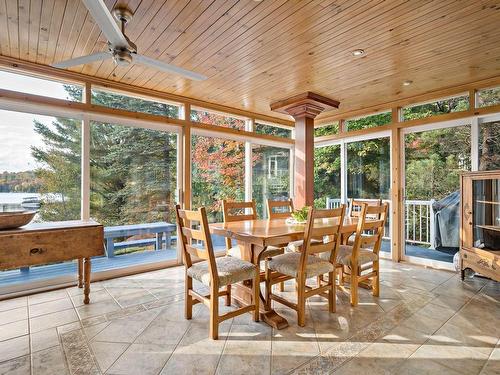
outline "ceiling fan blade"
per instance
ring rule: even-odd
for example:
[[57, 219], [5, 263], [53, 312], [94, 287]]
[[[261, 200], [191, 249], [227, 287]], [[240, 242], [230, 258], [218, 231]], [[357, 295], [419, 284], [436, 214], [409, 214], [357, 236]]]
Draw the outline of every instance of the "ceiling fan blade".
[[103, 60], [107, 59], [112, 57], [111, 53], [107, 52], [100, 52], [92, 54], [67, 60], [52, 64], [53, 67], [60, 68], [65, 68], [85, 64]]
[[136, 54], [132, 54], [134, 62], [140, 64], [144, 65], [169, 73], [180, 75], [192, 80], [197, 80], [199, 81], [208, 79], [207, 77], [201, 74], [178, 67], [174, 65], [168, 64], [142, 55]]
[[108, 41], [114, 48], [119, 47], [129, 47], [129, 44], [115, 20], [105, 4], [103, 0], [82, 0], [94, 20], [99, 26], [102, 32]]

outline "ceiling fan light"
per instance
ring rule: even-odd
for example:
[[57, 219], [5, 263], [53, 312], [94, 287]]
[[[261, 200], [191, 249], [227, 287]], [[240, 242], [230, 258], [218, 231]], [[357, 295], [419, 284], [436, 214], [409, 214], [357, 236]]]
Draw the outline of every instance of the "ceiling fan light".
[[119, 66], [126, 66], [132, 63], [132, 58], [131, 53], [127, 50], [115, 50], [113, 55], [113, 59], [115, 63]]

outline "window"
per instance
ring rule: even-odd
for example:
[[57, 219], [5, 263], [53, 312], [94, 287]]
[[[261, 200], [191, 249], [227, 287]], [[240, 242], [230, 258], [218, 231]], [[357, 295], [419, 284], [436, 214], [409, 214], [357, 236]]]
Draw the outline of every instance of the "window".
[[496, 88], [491, 88], [478, 90], [477, 95], [478, 107], [485, 107], [500, 104], [500, 87], [494, 87]]
[[252, 145], [253, 152], [252, 155], [252, 184], [253, 198], [256, 202], [258, 216], [261, 218], [267, 218], [267, 212], [266, 203], [268, 199], [277, 200], [284, 200], [290, 198], [290, 150], [281, 148], [266, 146]]
[[22, 74], [9, 72], [0, 70], [0, 88], [30, 94], [43, 96], [77, 102], [81, 102], [83, 95], [83, 86], [78, 84], [61, 82], [44, 78], [39, 78]]
[[274, 136], [286, 138], [291, 138], [292, 136], [292, 130], [287, 128], [276, 126], [256, 122], [254, 125], [254, 132], [260, 134], [272, 135]]
[[327, 135], [337, 134], [339, 131], [339, 124], [340, 123], [336, 122], [331, 124], [318, 127], [314, 129], [314, 136], [317, 137]]
[[[245, 143], [214, 137], [194, 136], [192, 138], [192, 187], [191, 204], [192, 208], [206, 207], [209, 222], [223, 222], [221, 199], [241, 201], [245, 199]], [[215, 249], [221, 251], [225, 250], [225, 240], [222, 236], [212, 235], [212, 241]]]
[[55, 221], [80, 219], [81, 159], [81, 121], [64, 118], [57, 118], [7, 111], [0, 111], [0, 134], [2, 134], [2, 146], [0, 150], [0, 209], [3, 211], [24, 209], [29, 210], [38, 210], [35, 220], [40, 222], [45, 221]]
[[236, 129], [241, 130], [245, 130], [246, 120], [234, 117], [230, 117], [230, 115], [221, 114], [202, 109], [192, 108], [191, 111], [191, 121], [218, 126]]
[[[172, 239], [175, 229], [175, 209], [177, 181], [177, 135], [161, 131], [97, 122], [91, 122], [90, 172], [91, 176], [90, 207], [90, 216], [105, 225], [105, 236], [112, 239], [107, 241], [106, 246], [108, 258], [131, 254], [134, 264], [176, 259], [177, 255]], [[127, 225], [129, 227], [116, 227]]]
[[174, 118], [179, 118], [179, 106], [155, 100], [150, 100], [121, 93], [113, 92], [101, 89], [93, 89], [92, 90], [91, 100], [92, 104], [98, 105], [106, 107], [150, 114]]
[[384, 112], [347, 120], [345, 122], [345, 126], [347, 131], [358, 130], [380, 126], [385, 125], [391, 123], [392, 119], [392, 114], [389, 110], [388, 112]]
[[411, 106], [405, 107], [401, 110], [403, 121], [419, 119], [447, 113], [465, 111], [469, 109], [469, 95], [462, 95], [454, 97], [447, 98], [427, 103], [416, 104]]
[[314, 205], [318, 208], [333, 208], [338, 206], [341, 202], [341, 145], [328, 145], [330, 146], [319, 147], [315, 148], [314, 163]]
[[[0, 149], [0, 212], [24, 210], [38, 210], [33, 222], [48, 222], [81, 219], [81, 121], [59, 117], [50, 117], [0, 110], [0, 131], [2, 142]], [[72, 275], [73, 281], [76, 270], [74, 261], [54, 264], [10, 270], [0, 272], [0, 295], [4, 286], [12, 291], [26, 289], [26, 283], [43, 281], [49, 283], [55, 276]]]
[[500, 169], [500, 121], [491, 121], [489, 122], [480, 123], [479, 132], [479, 170], [496, 170]]

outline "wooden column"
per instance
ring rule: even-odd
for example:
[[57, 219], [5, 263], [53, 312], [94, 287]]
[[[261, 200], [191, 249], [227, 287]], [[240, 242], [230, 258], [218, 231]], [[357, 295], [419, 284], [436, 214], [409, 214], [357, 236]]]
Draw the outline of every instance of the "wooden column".
[[271, 104], [271, 110], [290, 115], [295, 119], [295, 150], [294, 193], [294, 203], [295, 207], [300, 208], [306, 205], [312, 206], [314, 202], [314, 118], [322, 112], [338, 108], [340, 102], [309, 92], [302, 94], [283, 100]]

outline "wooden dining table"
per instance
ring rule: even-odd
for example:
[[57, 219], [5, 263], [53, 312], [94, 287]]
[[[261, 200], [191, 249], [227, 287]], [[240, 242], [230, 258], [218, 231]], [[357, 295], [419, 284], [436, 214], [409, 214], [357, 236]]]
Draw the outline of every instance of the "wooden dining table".
[[[304, 239], [305, 224], [293, 224], [287, 223], [286, 219], [260, 219], [256, 220], [247, 220], [225, 223], [214, 223], [209, 225], [211, 234], [219, 235], [234, 240], [241, 249], [241, 258], [259, 266], [262, 259], [263, 251], [270, 246], [285, 246], [290, 242]], [[274, 328], [278, 329], [282, 329], [288, 326], [287, 320], [270, 307], [266, 309], [266, 304], [263, 296], [261, 292], [260, 299], [261, 319]], [[250, 303], [251, 296], [246, 288], [242, 288], [234, 285], [232, 296], [238, 303], [246, 304]], [[341, 233], [347, 236], [356, 231], [358, 221], [358, 217], [345, 217], [341, 230]], [[336, 225], [333, 221], [338, 219], [321, 219], [315, 222], [315, 227], [328, 226]], [[261, 281], [264, 281], [264, 274], [261, 272]]]

